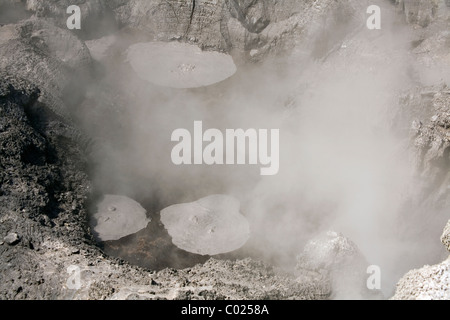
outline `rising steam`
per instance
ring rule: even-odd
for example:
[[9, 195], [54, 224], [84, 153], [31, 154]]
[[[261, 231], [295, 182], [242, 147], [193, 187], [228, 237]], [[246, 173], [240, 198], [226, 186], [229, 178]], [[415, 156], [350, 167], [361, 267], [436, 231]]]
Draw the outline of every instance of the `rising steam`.
[[[363, 27], [347, 33], [344, 37], [329, 30], [326, 36], [337, 45], [330, 51], [322, 51], [309, 46], [319, 34], [311, 34], [307, 46], [299, 46], [289, 55], [254, 66], [239, 63], [237, 75], [217, 85], [193, 90], [163, 88], [139, 79], [124, 61], [110, 61], [106, 68], [103, 83], [92, 87], [91, 94], [106, 92], [106, 98], [90, 99], [102, 104], [118, 91], [121, 96], [118, 110], [108, 110], [109, 115], [95, 114], [87, 106], [80, 118], [89, 135], [98, 138], [99, 146], [92, 155], [95, 163], [94, 180], [98, 189], [105, 193], [126, 195], [136, 199], [155, 215], [166, 206], [193, 201], [214, 194], [227, 194], [240, 200], [242, 212], [249, 222], [252, 235], [244, 250], [247, 254], [262, 258], [290, 269], [308, 239], [319, 233], [331, 229], [344, 234], [356, 243], [371, 264], [379, 265], [383, 273], [383, 287], [389, 296], [399, 276], [412, 267], [418, 267], [432, 259], [439, 260], [440, 245], [404, 237], [397, 231], [407, 217], [401, 215], [402, 205], [413, 192], [415, 184], [413, 170], [408, 158], [408, 130], [394, 130], [399, 125], [392, 122], [398, 103], [398, 93], [412, 86], [416, 78], [411, 76], [411, 70], [419, 74], [408, 54], [412, 35], [397, 25], [393, 33], [393, 23], [399, 18], [385, 14], [381, 31], [370, 31]], [[192, 130], [194, 121], [203, 121], [204, 127], [220, 129], [280, 129], [280, 170], [277, 176], [261, 177], [257, 166], [175, 166], [170, 157], [172, 148], [171, 133], [178, 128]], [[419, 221], [413, 228], [422, 228]], [[366, 21], [356, 21], [362, 26]]]

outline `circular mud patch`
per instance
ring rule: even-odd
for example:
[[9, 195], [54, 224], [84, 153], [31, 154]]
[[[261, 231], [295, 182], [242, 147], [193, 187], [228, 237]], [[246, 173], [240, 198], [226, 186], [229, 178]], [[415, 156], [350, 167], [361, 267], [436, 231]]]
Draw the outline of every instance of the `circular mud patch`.
[[144, 80], [160, 86], [175, 88], [195, 88], [207, 86], [220, 82], [234, 75], [237, 70], [236, 66], [231, 56], [223, 53], [216, 52], [202, 51], [199, 47], [183, 43], [173, 42], [151, 42], [149, 43], [140, 43], [130, 46], [127, 53], [127, 57], [128, 61], [137, 75]]
[[250, 235], [249, 224], [245, 217], [239, 212], [240, 206], [239, 201], [234, 198], [223, 195], [213, 195], [191, 203], [180, 204], [171, 206], [161, 211], [161, 221], [172, 238], [172, 242], [179, 248], [192, 253], [212, 256], [232, 252], [242, 247], [247, 241]]
[[95, 236], [102, 241], [118, 240], [126, 236], [136, 233], [145, 228], [150, 221], [146, 215], [146, 210], [137, 202], [125, 196], [113, 195], [105, 195], [103, 199], [97, 204], [97, 211], [91, 218], [91, 227]]

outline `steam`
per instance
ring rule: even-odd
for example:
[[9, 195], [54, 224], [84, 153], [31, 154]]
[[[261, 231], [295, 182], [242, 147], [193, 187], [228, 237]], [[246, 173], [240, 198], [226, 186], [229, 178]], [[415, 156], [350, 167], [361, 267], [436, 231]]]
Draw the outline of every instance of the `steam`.
[[[111, 95], [119, 93], [122, 97], [121, 109], [97, 115], [90, 109], [80, 115], [86, 130], [100, 142], [92, 157], [97, 164], [93, 177], [98, 189], [106, 193], [127, 195], [145, 205], [155, 215], [170, 205], [192, 201], [214, 194], [227, 194], [240, 200], [242, 212], [249, 221], [252, 236], [244, 250], [247, 254], [259, 257], [290, 269], [306, 242], [319, 232], [330, 230], [341, 232], [356, 243], [371, 264], [379, 265], [383, 273], [383, 288], [386, 295], [392, 294], [393, 285], [406, 270], [429, 263], [429, 256], [436, 258], [441, 245], [430, 247], [430, 243], [404, 237], [396, 230], [408, 219], [400, 214], [402, 206], [415, 188], [414, 176], [408, 157], [408, 130], [394, 131], [392, 121], [399, 93], [415, 84], [410, 75], [413, 63], [408, 57], [411, 34], [397, 25], [393, 33], [393, 23], [399, 18], [385, 14], [381, 31], [361, 29], [347, 37], [338, 36], [339, 42], [333, 52], [311, 52], [311, 48], [299, 46], [290, 55], [255, 66], [239, 65], [237, 75], [217, 85], [193, 90], [162, 88], [139, 79], [125, 63], [110, 62], [102, 84], [92, 87], [92, 95], [112, 87], [117, 88], [106, 92]], [[195, 121], [203, 121], [204, 128], [229, 129], [280, 129], [280, 168], [278, 176], [261, 177], [258, 166], [176, 166], [171, 162], [172, 132], [180, 128], [191, 129]], [[328, 36], [332, 42], [335, 36], [331, 29]], [[390, 6], [385, 12], [393, 11]]]

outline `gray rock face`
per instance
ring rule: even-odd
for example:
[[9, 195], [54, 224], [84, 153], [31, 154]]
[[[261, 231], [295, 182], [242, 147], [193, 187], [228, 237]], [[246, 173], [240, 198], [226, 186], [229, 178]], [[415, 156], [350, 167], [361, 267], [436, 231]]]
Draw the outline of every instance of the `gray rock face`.
[[251, 51], [253, 60], [260, 60], [265, 56], [280, 53], [295, 46], [297, 41], [290, 41], [294, 38], [304, 41], [310, 36], [321, 33], [318, 43], [306, 45], [317, 46], [316, 51], [329, 50], [342, 34], [360, 25], [362, 20], [357, 22], [348, 17], [357, 17], [365, 10], [364, 1], [357, 2], [349, 0], [341, 1], [321, 0], [317, 2], [288, 0], [281, 2], [273, 0], [265, 1], [218, 0], [214, 1], [200, 0], [183, 1], [179, 0], [118, 0], [112, 1], [100, 0], [54, 1], [44, 0], [40, 1], [28, 0], [26, 7], [38, 17], [50, 19], [60, 27], [65, 27], [68, 16], [66, 10], [69, 5], [78, 5], [82, 13], [82, 27], [80, 31], [73, 31], [86, 39], [99, 38], [118, 28], [119, 25], [127, 29], [128, 34], [134, 34], [141, 42], [178, 40], [198, 45], [201, 49], [232, 52], [247, 59]]
[[7, 25], [0, 28], [0, 54], [2, 58], [0, 62], [0, 70], [20, 78], [26, 79], [40, 89], [39, 102], [47, 106], [57, 115], [68, 118], [70, 113], [65, 105], [70, 98], [77, 99], [77, 90], [81, 87], [76, 81], [78, 76], [85, 75], [91, 62], [90, 52], [82, 41], [67, 30], [58, 28], [45, 20], [29, 20], [16, 25]]
[[230, 13], [232, 17], [236, 19], [251, 33], [259, 33], [265, 29], [270, 23], [269, 5], [274, 5], [268, 1], [252, 1], [232, 0], [228, 0], [226, 4]]
[[[358, 10], [363, 10], [363, 3], [351, 1], [338, 1], [322, 0], [318, 2], [289, 0], [281, 2], [272, 0], [268, 1], [258, 1], [223, 0], [211, 1], [202, 0], [189, 1], [132, 0], [114, 10], [120, 23], [137, 32], [144, 33], [147, 40], [165, 41], [170, 40], [180, 40], [196, 44], [203, 49], [229, 52], [234, 51], [248, 57], [249, 53], [254, 50], [252, 55], [255, 60], [259, 57], [280, 52], [296, 45], [295, 41], [290, 40], [296, 37], [304, 40], [310, 33], [323, 32], [327, 42], [332, 42], [332, 34], [342, 29], [355, 27], [352, 20], [347, 18], [357, 15]], [[314, 22], [322, 19], [323, 23], [319, 25]], [[332, 19], [325, 18], [331, 15]]]

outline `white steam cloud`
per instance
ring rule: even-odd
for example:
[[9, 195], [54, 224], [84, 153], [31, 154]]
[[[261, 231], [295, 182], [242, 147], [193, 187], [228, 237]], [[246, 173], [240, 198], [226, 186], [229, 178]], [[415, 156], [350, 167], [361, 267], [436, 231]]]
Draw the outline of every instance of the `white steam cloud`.
[[[108, 70], [105, 82], [118, 87], [125, 94], [123, 108], [114, 115], [114, 126], [108, 119], [109, 115], [93, 117], [91, 113], [85, 114], [84, 125], [93, 136], [104, 136], [103, 150], [97, 150], [94, 156], [98, 165], [93, 177], [98, 187], [106, 193], [127, 195], [147, 205], [151, 204], [155, 214], [167, 206], [193, 201], [212, 194], [228, 194], [239, 199], [242, 205], [241, 210], [249, 221], [252, 235], [244, 251], [286, 267], [291, 267], [308, 239], [322, 231], [332, 229], [349, 237], [358, 245], [371, 264], [379, 265], [383, 273], [383, 287], [387, 295], [392, 294], [394, 284], [405, 271], [426, 262], [424, 257], [437, 257], [440, 246], [431, 247], [417, 239], [406, 239], [397, 231], [405, 219], [400, 214], [402, 206], [414, 188], [414, 177], [407, 150], [408, 138], [406, 130], [404, 137], [393, 130], [393, 114], [398, 104], [398, 93], [412, 86], [414, 80], [410, 75], [413, 64], [408, 54], [411, 39], [408, 29], [392, 25], [399, 17], [384, 14], [382, 30], [368, 30], [364, 27], [341, 39], [333, 52], [315, 52], [313, 59], [310, 47], [298, 46], [291, 55], [255, 66], [239, 65], [237, 74], [219, 85], [200, 89], [186, 90], [157, 87], [138, 79], [125, 64]], [[175, 144], [171, 140], [172, 132], [179, 128], [193, 129], [194, 121], [203, 121], [204, 128], [231, 129], [280, 129], [280, 166], [278, 176], [260, 177], [259, 166], [175, 166], [171, 160], [171, 151]], [[334, 35], [332, 29], [328, 35], [332, 42]], [[385, 12], [393, 12], [389, 6]]]

